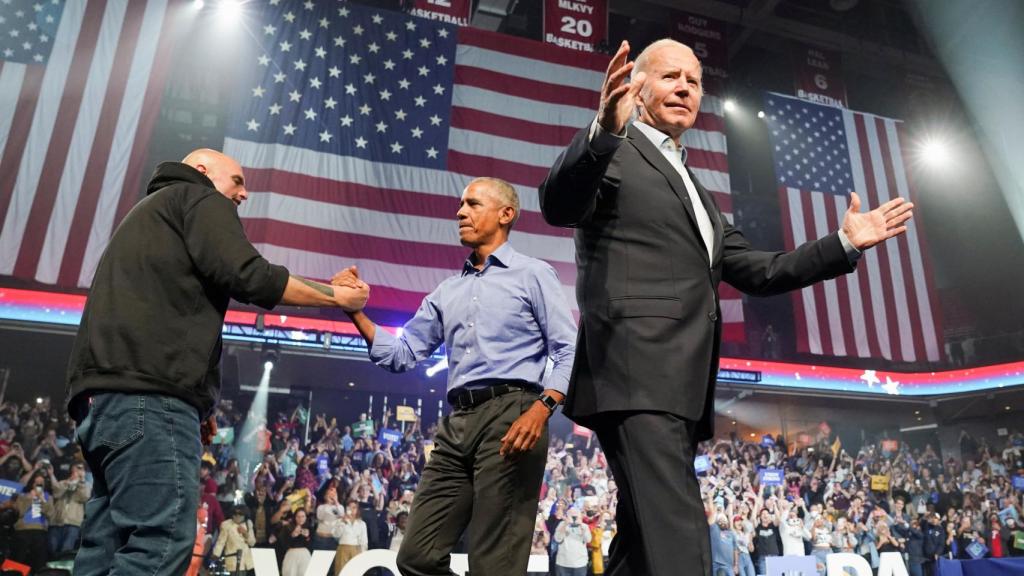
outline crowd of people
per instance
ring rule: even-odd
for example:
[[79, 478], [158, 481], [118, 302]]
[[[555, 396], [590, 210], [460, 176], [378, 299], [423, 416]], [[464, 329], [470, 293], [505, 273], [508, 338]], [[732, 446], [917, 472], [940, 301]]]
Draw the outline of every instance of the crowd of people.
[[[1024, 468], [1024, 435], [1015, 431], [993, 443], [961, 433], [961, 459], [943, 459], [932, 445], [915, 447], [888, 439], [869, 442], [849, 452], [825, 432], [814, 441], [793, 446], [780, 437], [751, 442], [733, 436], [701, 444], [696, 464], [711, 538], [715, 576], [764, 574], [768, 556], [813, 556], [823, 573], [826, 555], [844, 551], [862, 556], [875, 568], [882, 552], [900, 552], [912, 575], [930, 574], [937, 559], [1024, 556], [1024, 501], [1019, 478]], [[232, 439], [222, 434], [205, 450], [201, 472], [200, 538], [195, 549], [194, 574], [216, 565], [231, 573], [252, 573], [252, 548], [275, 548], [283, 576], [303, 575], [313, 550], [335, 550], [334, 573], [365, 549], [399, 549], [421, 470], [431, 451], [433, 429], [410, 421], [402, 431], [389, 412], [375, 422], [364, 415], [350, 425], [300, 407], [262, 419], [223, 401], [216, 411], [219, 430], [239, 433]], [[0, 480], [10, 498], [0, 505], [4, 550], [11, 558], [40, 570], [48, 561], [74, 554], [92, 478], [74, 443], [74, 425], [58, 407], [43, 399], [35, 404], [4, 403], [0, 408]], [[549, 557], [550, 573], [560, 576], [602, 574], [616, 526], [615, 509], [621, 494], [595, 437], [572, 435], [551, 440], [534, 530], [532, 554]]]

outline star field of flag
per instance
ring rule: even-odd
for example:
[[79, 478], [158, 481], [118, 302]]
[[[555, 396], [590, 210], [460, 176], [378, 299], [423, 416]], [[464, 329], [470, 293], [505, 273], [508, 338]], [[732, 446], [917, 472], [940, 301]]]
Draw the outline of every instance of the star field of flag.
[[46, 62], [51, 52], [54, 37], [59, 24], [63, 6], [63, 0], [0, 0], [0, 59], [12, 62], [30, 64], [42, 64]]
[[766, 115], [771, 136], [776, 175], [780, 184], [788, 187], [839, 195], [846, 195], [854, 188], [841, 109], [770, 95], [766, 97]]
[[434, 168], [445, 168], [457, 34], [454, 27], [383, 10], [377, 11], [362, 6], [332, 3], [291, 3], [272, 0], [261, 10], [253, 10], [259, 20], [252, 32], [258, 36], [261, 49], [244, 68], [238, 103], [229, 125], [228, 136], [263, 143], [275, 143], [384, 162]]

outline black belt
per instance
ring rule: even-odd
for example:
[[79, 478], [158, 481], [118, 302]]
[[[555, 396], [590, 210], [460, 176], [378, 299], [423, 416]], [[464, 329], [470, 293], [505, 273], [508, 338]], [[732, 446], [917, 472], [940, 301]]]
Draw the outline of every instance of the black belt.
[[539, 391], [538, 387], [523, 381], [510, 381], [512, 382], [495, 384], [484, 387], [471, 388], [461, 387], [451, 390], [447, 395], [448, 402], [455, 410], [464, 410], [476, 407], [490, 400], [509, 393], [519, 391]]

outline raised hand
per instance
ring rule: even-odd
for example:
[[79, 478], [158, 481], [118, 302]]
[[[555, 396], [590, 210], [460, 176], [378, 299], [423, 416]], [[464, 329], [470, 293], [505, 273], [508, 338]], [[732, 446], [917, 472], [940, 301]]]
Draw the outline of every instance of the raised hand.
[[861, 202], [858, 195], [854, 192], [851, 196], [850, 204], [842, 224], [842, 229], [850, 242], [859, 250], [865, 250], [898, 235], [905, 233], [907, 229], [906, 222], [911, 219], [913, 204], [901, 198], [891, 200], [868, 212], [860, 212]]
[[601, 98], [597, 121], [605, 131], [615, 134], [621, 134], [632, 116], [635, 98], [644, 83], [646, 76], [642, 71], [630, 82], [626, 82], [634, 66], [634, 62], [627, 62], [629, 51], [629, 45], [627, 41], [623, 41], [615, 55], [609, 63], [601, 93]]

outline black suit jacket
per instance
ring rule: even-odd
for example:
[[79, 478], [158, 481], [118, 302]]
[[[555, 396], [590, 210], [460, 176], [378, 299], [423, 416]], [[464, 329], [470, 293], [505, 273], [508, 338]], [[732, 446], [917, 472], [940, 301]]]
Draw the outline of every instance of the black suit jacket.
[[747, 294], [774, 295], [854, 270], [836, 233], [805, 244], [790, 253], [757, 251], [722, 215], [714, 199], [690, 173], [714, 227], [714, 253], [711, 259], [696, 226], [693, 208], [681, 177], [642, 131], [630, 125], [625, 140], [612, 154], [596, 155], [590, 151], [588, 129], [581, 130], [558, 159], [539, 190], [543, 216], [552, 225], [574, 227], [578, 273], [576, 289], [581, 318], [574, 368], [564, 411], [570, 418], [587, 426], [603, 413], [619, 411], [664, 411], [698, 422], [696, 440], [713, 435], [713, 393], [718, 367], [721, 324], [717, 285], [724, 280]]

